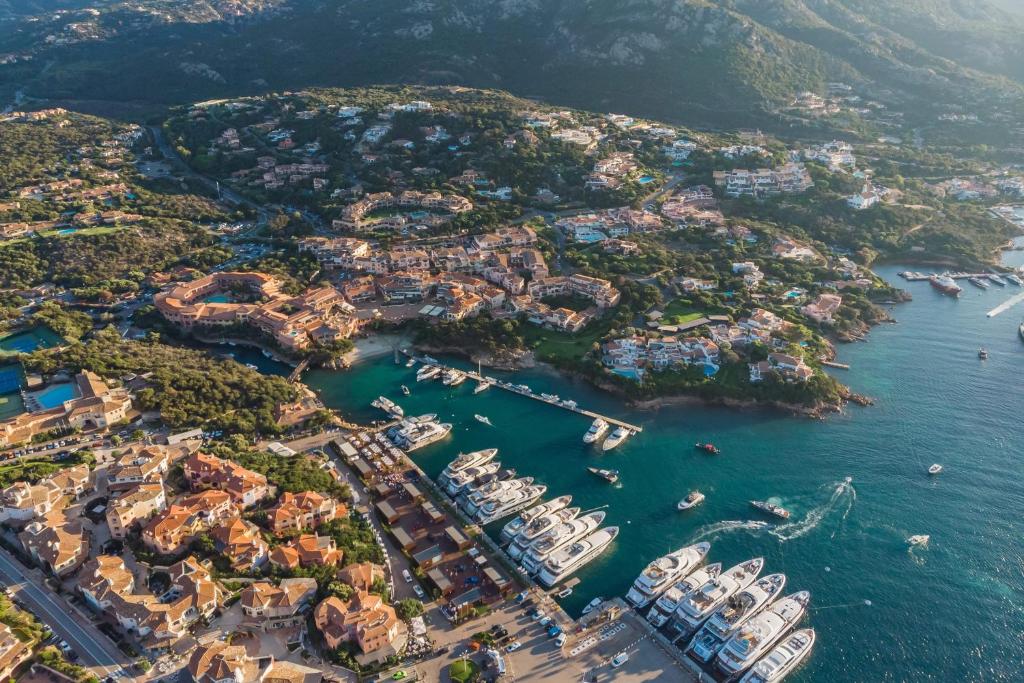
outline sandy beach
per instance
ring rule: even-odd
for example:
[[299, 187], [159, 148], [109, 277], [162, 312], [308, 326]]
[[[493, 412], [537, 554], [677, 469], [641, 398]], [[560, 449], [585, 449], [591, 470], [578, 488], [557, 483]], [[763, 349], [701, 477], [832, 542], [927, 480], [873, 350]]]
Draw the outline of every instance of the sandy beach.
[[392, 353], [394, 348], [402, 349], [408, 347], [411, 342], [407, 336], [392, 334], [379, 334], [355, 340], [353, 350], [344, 355], [344, 361], [350, 365], [355, 365], [366, 360], [380, 357]]

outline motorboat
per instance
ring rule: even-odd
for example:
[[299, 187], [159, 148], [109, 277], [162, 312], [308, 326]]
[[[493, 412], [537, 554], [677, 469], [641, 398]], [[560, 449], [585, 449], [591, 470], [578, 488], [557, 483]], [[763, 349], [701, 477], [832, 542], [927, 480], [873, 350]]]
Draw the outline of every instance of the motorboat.
[[500, 533], [499, 538], [502, 543], [509, 542], [533, 521], [562, 509], [569, 505], [572, 500], [572, 495], [565, 495], [555, 499], [536, 506], [525, 511], [505, 525]]
[[454, 498], [464, 492], [466, 488], [482, 478], [497, 473], [501, 467], [500, 461], [493, 461], [489, 463], [468, 468], [459, 472], [447, 479], [447, 483], [444, 487], [445, 492], [450, 496]]
[[521, 557], [521, 566], [529, 573], [536, 573], [550, 556], [562, 548], [575, 542], [596, 530], [603, 521], [606, 515], [605, 511], [597, 511], [582, 516], [560, 525], [543, 534], [535, 540]]
[[417, 362], [415, 358], [409, 358], [405, 365], [406, 368], [413, 368], [416, 363]]
[[473, 391], [474, 394], [478, 394], [490, 388], [494, 384], [489, 381], [480, 381], [476, 386]]
[[536, 540], [544, 534], [560, 525], [565, 524], [575, 519], [579, 514], [581, 509], [577, 507], [563, 509], [536, 519], [515, 535], [507, 549], [507, 553], [511, 559], [518, 561]]
[[408, 451], [412, 451], [426, 446], [444, 438], [451, 432], [453, 426], [449, 423], [439, 423], [435, 421], [418, 419], [404, 419], [393, 430], [389, 430], [388, 435], [396, 445]]
[[724, 605], [717, 610], [694, 637], [685, 653], [696, 661], [706, 664], [713, 660], [725, 643], [741, 626], [771, 604], [781, 593], [786, 583], [785, 574], [777, 573], [760, 578], [752, 585], [728, 599]]
[[394, 402], [384, 396], [379, 396], [378, 398], [371, 402], [371, 406], [378, 408], [393, 416], [400, 417], [398, 418], [404, 417], [404, 410]]
[[783, 639], [779, 643], [773, 650], [763, 657], [745, 674], [739, 683], [776, 683], [782, 680], [799, 666], [810, 654], [813, 648], [816, 637], [814, 629], [809, 628], [796, 631]]
[[467, 379], [465, 373], [451, 367], [442, 374], [442, 383], [446, 386], [456, 387]]
[[967, 279], [971, 284], [982, 289], [986, 289], [986, 290], [990, 288], [990, 283], [986, 280], [979, 277], [971, 277]]
[[698, 631], [705, 621], [732, 596], [752, 584], [757, 578], [764, 566], [764, 558], [754, 558], [731, 568], [693, 591], [680, 603], [674, 615], [676, 629], [683, 636], [688, 637]]
[[401, 390], [403, 394], [403, 395], [408, 396], [412, 393], [411, 392], [409, 388], [405, 385], [401, 385]]
[[719, 652], [715, 660], [716, 668], [726, 676], [737, 676], [752, 666], [795, 626], [804, 615], [810, 600], [810, 592], [802, 591], [781, 599], [748, 621], [733, 634]]
[[494, 499], [480, 507], [473, 518], [480, 524], [486, 525], [522, 511], [546, 493], [548, 487], [544, 485], [533, 485], [505, 494]]
[[596, 418], [593, 422], [591, 426], [585, 434], [583, 438], [583, 443], [590, 444], [595, 442], [608, 430], [609, 426], [608, 424], [603, 418]]
[[991, 273], [987, 274], [987, 278], [992, 282], [997, 285], [1001, 287], [1005, 287], [1007, 283], [999, 274]]
[[943, 294], [951, 296], [957, 297], [961, 294], [962, 290], [955, 280], [947, 275], [932, 275], [929, 279], [931, 286]]
[[931, 475], [937, 475], [943, 471], [943, 466], [937, 463], [932, 465], [928, 469], [928, 473]]
[[588, 614], [598, 608], [605, 600], [601, 597], [595, 597], [583, 608], [582, 613], [584, 615]]
[[705, 499], [705, 495], [698, 490], [694, 490], [689, 493], [687, 497], [681, 500], [677, 504], [677, 509], [683, 511], [691, 509], [701, 504]]
[[791, 515], [790, 511], [787, 510], [781, 506], [764, 501], [751, 500], [750, 505], [756, 509], [776, 517], [783, 519], [788, 519]]
[[489, 426], [493, 426], [491, 420], [487, 417], [479, 414], [475, 414], [473, 418], [479, 422]]
[[436, 378], [441, 372], [440, 368], [430, 365], [423, 365], [417, 373], [416, 378], [417, 382], [429, 380]]
[[646, 619], [656, 627], [660, 627], [669, 621], [681, 602], [691, 592], [721, 574], [722, 563], [715, 563], [700, 568], [672, 586], [656, 600]]
[[573, 588], [567, 587], [556, 593], [556, 597], [560, 599], [564, 599], [569, 597], [573, 592]]
[[619, 426], [606, 438], [602, 445], [602, 451], [608, 451], [613, 449], [622, 443], [631, 435], [631, 431], [625, 427]]
[[907, 540], [908, 544], [913, 547], [923, 546], [927, 546], [930, 540], [930, 536], [925, 534], [911, 535]]
[[600, 477], [613, 484], [619, 481], [619, 471], [592, 467], [587, 467], [588, 471]]
[[627, 593], [626, 600], [639, 610], [646, 607], [679, 580], [702, 563], [710, 548], [710, 543], [703, 542], [682, 548], [650, 562], [636, 579]]
[[[508, 501], [514, 493], [530, 486], [534, 481], [533, 477], [523, 477], [512, 480], [499, 480], [492, 486], [485, 487], [463, 498], [462, 508], [471, 517], [476, 515], [478, 511], [488, 503], [501, 500]], [[527, 501], [528, 505], [539, 496], [535, 497]]]
[[1018, 286], [1024, 287], [1024, 280], [1019, 276], [1015, 273], [1011, 273], [1004, 276], [1008, 281]]
[[986, 360], [990, 357], [988, 351], [984, 348], [980, 348], [978, 352], [978, 358], [982, 360]]
[[695, 444], [695, 448], [703, 451], [710, 454], [716, 455], [720, 453], [720, 450], [713, 444], [709, 442], [707, 443], [698, 442]]
[[600, 529], [582, 539], [556, 552], [545, 562], [538, 574], [538, 581], [544, 586], [548, 588], [558, 584], [605, 552], [617, 536], [620, 528], [614, 526]]
[[461, 471], [486, 464], [495, 458], [498, 452], [497, 448], [492, 448], [461, 454], [447, 465], [438, 478], [438, 482], [443, 488], [447, 483], [447, 481]]

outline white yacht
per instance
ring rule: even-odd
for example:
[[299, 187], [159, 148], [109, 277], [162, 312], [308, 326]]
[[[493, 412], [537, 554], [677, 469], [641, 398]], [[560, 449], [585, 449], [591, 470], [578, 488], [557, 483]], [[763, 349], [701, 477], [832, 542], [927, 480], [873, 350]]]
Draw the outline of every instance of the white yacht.
[[649, 563], [643, 571], [636, 579], [626, 595], [626, 600], [638, 609], [644, 608], [686, 575], [701, 564], [710, 549], [710, 543], [704, 542], [682, 548]]
[[595, 531], [603, 521], [606, 515], [605, 511], [597, 511], [572, 520], [556, 527], [543, 534], [534, 541], [521, 559], [521, 566], [529, 573], [536, 573], [550, 556], [559, 550]]
[[741, 680], [740, 683], [777, 683], [798, 667], [803, 660], [811, 653], [816, 637], [815, 630], [810, 628], [797, 631], [785, 638], [767, 655], [757, 662]]
[[593, 422], [591, 426], [585, 434], [583, 438], [583, 443], [590, 444], [595, 442], [608, 430], [609, 426], [608, 424], [603, 418], [596, 418]]
[[720, 575], [722, 568], [722, 563], [715, 563], [703, 567], [695, 571], [669, 588], [655, 603], [647, 616], [647, 620], [656, 627], [660, 627], [667, 623], [684, 598], [692, 591]]
[[442, 383], [447, 386], [457, 386], [465, 381], [466, 377], [465, 373], [453, 368], [446, 371], [442, 374]]
[[535, 519], [528, 525], [517, 533], [509, 545], [506, 552], [514, 560], [519, 560], [533, 542], [537, 540], [540, 536], [562, 524], [568, 523], [577, 517], [580, 512], [579, 506], [560, 510]]
[[440, 368], [430, 365], [423, 365], [417, 373], [416, 378], [417, 382], [429, 380], [436, 378], [441, 372]]
[[480, 524], [486, 525], [517, 513], [529, 506], [546, 493], [548, 487], [544, 485], [534, 485], [517, 490], [493, 500], [480, 507], [475, 516], [475, 520]]
[[602, 445], [602, 451], [608, 451], [613, 449], [625, 441], [631, 434], [630, 430], [626, 429], [625, 427], [619, 426], [606, 438]]
[[810, 599], [810, 592], [802, 591], [781, 599], [770, 607], [747, 622], [725, 643], [715, 660], [716, 668], [727, 676], [736, 676], [752, 666], [774, 646], [803, 617]]
[[462, 470], [447, 480], [447, 484], [444, 488], [445, 492], [450, 496], [454, 498], [463, 492], [469, 485], [483, 477], [497, 473], [501, 467], [500, 461], [493, 461], [489, 463], [472, 467]]
[[763, 568], [764, 558], [756, 558], [735, 566], [724, 572], [718, 577], [707, 582], [689, 594], [681, 603], [675, 613], [675, 627], [682, 637], [688, 637], [695, 633], [708, 618], [733, 595], [751, 585], [757, 578]]
[[432, 421], [403, 420], [398, 429], [393, 434], [392, 439], [396, 445], [408, 451], [412, 451], [426, 446], [444, 438], [451, 432], [452, 427], [451, 423], [440, 423]]
[[615, 539], [619, 531], [619, 527], [605, 527], [555, 553], [545, 562], [538, 575], [539, 582], [548, 589], [559, 583], [580, 569], [603, 553]]
[[492, 448], [461, 454], [447, 465], [438, 478], [438, 482], [442, 487], [446, 486], [449, 480], [460, 472], [467, 469], [484, 465], [494, 459], [498, 452], [497, 448]]
[[677, 509], [681, 511], [688, 510], [701, 504], [705, 500], [705, 496], [701, 491], [694, 490], [689, 493], [687, 497], [681, 500], [677, 504]]
[[485, 380], [485, 381], [478, 382], [477, 386], [474, 388], [473, 393], [478, 394], [490, 388], [493, 384], [493, 383]]
[[394, 402], [384, 396], [379, 396], [378, 398], [371, 402], [371, 405], [384, 411], [390, 415], [395, 416], [400, 418], [404, 417], [404, 410]]
[[517, 517], [509, 522], [502, 528], [499, 538], [502, 543], [510, 542], [515, 536], [534, 520], [564, 508], [570, 504], [572, 499], [572, 495], [566, 495], [538, 505], [525, 511]]
[[465, 498], [463, 504], [463, 510], [470, 516], [475, 516], [480, 509], [489, 502], [501, 500], [506, 500], [505, 495], [530, 487], [534, 480], [531, 476], [516, 479], [496, 482], [496, 486], [488, 491], [480, 490]]
[[731, 597], [711, 617], [692, 640], [685, 653], [700, 663], [709, 663], [721, 649], [726, 641], [747, 621], [766, 608], [779, 596], [786, 583], [785, 574], [778, 573], [763, 577], [747, 588]]

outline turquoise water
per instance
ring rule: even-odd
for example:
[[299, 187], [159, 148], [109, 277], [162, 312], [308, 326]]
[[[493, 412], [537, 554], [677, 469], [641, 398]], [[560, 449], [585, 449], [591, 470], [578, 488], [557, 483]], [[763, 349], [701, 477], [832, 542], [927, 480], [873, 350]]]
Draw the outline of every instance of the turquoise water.
[[33, 394], [33, 396], [40, 406], [44, 410], [60, 406], [66, 401], [73, 399], [78, 395], [74, 384], [70, 383], [62, 383], [53, 385]]
[[232, 298], [227, 294], [220, 293], [218, 294], [214, 294], [207, 297], [202, 300], [205, 303], [232, 303]]
[[9, 335], [0, 339], [0, 356], [4, 353], [29, 353], [40, 348], [51, 348], [61, 343], [60, 337], [50, 329], [43, 327], [39, 327]]
[[[766, 572], [786, 572], [789, 592], [806, 588], [814, 595], [808, 622], [819, 631], [815, 654], [791, 680], [835, 683], [877, 681], [1020, 681], [1024, 670], [1024, 568], [1021, 511], [1024, 501], [1018, 458], [1024, 450], [1024, 392], [1020, 387], [1024, 345], [1016, 335], [1024, 305], [991, 320], [984, 314], [1019, 288], [966, 289], [960, 301], [940, 296], [925, 283], [904, 283], [895, 276], [900, 267], [886, 266], [879, 273], [911, 291], [916, 301], [892, 308], [899, 323], [875, 328], [868, 343], [841, 346], [839, 359], [852, 365], [852, 371], [835, 371], [857, 391], [872, 396], [877, 404], [818, 422], [775, 414], [680, 405], [655, 411], [632, 411], [586, 386], [540, 370], [515, 374], [535, 391], [576, 398], [581, 405], [643, 425], [645, 431], [607, 455], [581, 444], [587, 418], [492, 388], [474, 397], [470, 381], [452, 390], [437, 383], [415, 383], [414, 371], [385, 358], [347, 373], [313, 372], [306, 377], [331, 405], [362, 421], [382, 417], [368, 402], [383, 392], [412, 414], [435, 412], [455, 425], [452, 437], [416, 453], [415, 459], [433, 476], [460, 451], [498, 446], [502, 462], [549, 485], [548, 497], [572, 492], [575, 506], [608, 506], [607, 522], [623, 529], [610, 550], [578, 574], [582, 582], [564, 604], [574, 614], [595, 595], [622, 595], [648, 560], [701, 538], [712, 541], [711, 560], [730, 565], [759, 554], [767, 558]], [[750, 510], [748, 500], [770, 498], [793, 510], [792, 520], [778, 525]], [[693, 488], [706, 493], [706, 503], [689, 513], [676, 512], [675, 503]], [[620, 469], [621, 483], [612, 487], [584, 470], [589, 464]], [[691, 444], [712, 439], [723, 451], [718, 457], [700, 455]], [[930, 533], [930, 548], [908, 551], [906, 537]], [[928, 477], [926, 468], [937, 461], [946, 468], [938, 477]], [[494, 428], [474, 421], [474, 412], [490, 416]], [[991, 359], [979, 362], [977, 349], [987, 346]], [[399, 385], [410, 386], [413, 396], [403, 398]], [[1008, 256], [1021, 264], [1024, 253]]]

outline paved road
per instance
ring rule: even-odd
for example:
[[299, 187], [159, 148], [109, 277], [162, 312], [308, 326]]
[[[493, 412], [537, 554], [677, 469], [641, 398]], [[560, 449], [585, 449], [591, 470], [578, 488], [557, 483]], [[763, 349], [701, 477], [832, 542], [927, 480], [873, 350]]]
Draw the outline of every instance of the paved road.
[[131, 665], [128, 659], [104, 635], [91, 625], [83, 625], [82, 621], [63, 600], [55, 595], [48, 587], [40, 586], [39, 576], [24, 569], [6, 550], [0, 550], [0, 575], [22, 604], [44, 621], [80, 655], [82, 665], [88, 667], [101, 679]]

